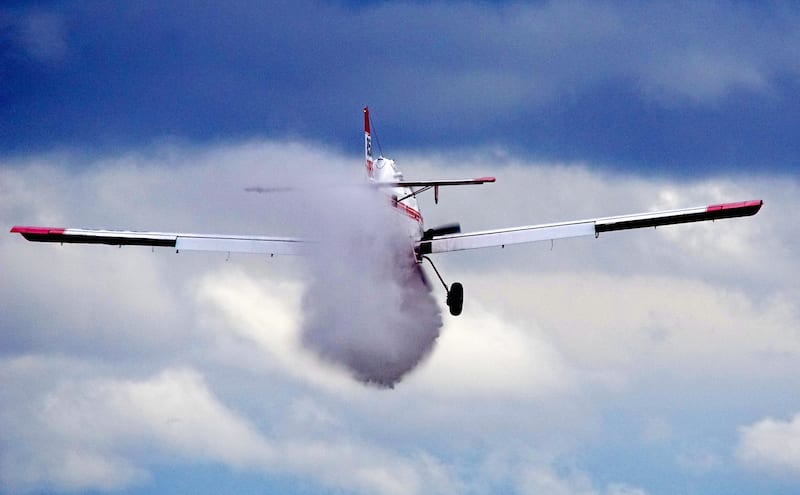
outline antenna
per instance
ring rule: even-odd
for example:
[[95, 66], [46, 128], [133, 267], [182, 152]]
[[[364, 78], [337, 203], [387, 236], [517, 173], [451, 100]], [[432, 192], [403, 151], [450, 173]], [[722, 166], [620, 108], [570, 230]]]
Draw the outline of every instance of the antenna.
[[378, 134], [375, 127], [373, 121], [371, 113], [369, 116], [370, 126], [370, 132], [375, 141], [378, 146], [379, 152], [379, 157], [383, 157], [382, 149], [378, 135]]

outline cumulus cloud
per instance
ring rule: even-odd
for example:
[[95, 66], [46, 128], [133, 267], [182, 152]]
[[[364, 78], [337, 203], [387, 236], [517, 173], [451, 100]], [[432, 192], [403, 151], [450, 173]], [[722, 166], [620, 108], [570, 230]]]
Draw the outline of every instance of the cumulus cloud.
[[[227, 330], [216, 337], [225, 358], [248, 367], [272, 369], [326, 388], [344, 390], [351, 389], [350, 379], [341, 368], [325, 365], [303, 349], [301, 341], [302, 317], [301, 309], [302, 287], [297, 281], [284, 280], [255, 279], [235, 269], [217, 273], [208, 273], [197, 285], [197, 297], [206, 318], [222, 319]], [[219, 322], [212, 322], [213, 328], [218, 328]], [[254, 343], [257, 347], [257, 352], [253, 352]]]
[[[466, 230], [618, 214], [658, 208], [763, 197], [767, 204], [757, 217], [559, 242], [437, 257], [444, 277], [465, 282], [465, 311], [459, 319], [445, 318], [438, 347], [392, 391], [364, 387], [341, 365], [320, 358], [303, 345], [302, 296], [314, 273], [299, 259], [204, 253], [180, 253], [146, 248], [31, 244], [14, 235], [0, 236], [2, 387], [0, 394], [0, 476], [5, 490], [112, 490], [158, 482], [158, 468], [187, 462], [228, 466], [239, 472], [308, 480], [316, 486], [365, 493], [528, 491], [548, 486], [566, 493], [637, 493], [660, 490], [615, 479], [602, 466], [565, 472], [556, 466], [596, 455], [598, 444], [620, 442], [631, 449], [670, 449], [714, 415], [721, 429], [738, 427], [732, 412], [768, 416], [770, 404], [785, 402], [798, 370], [796, 256], [793, 247], [798, 227], [787, 223], [781, 212], [796, 210], [796, 180], [761, 176], [742, 181], [723, 179], [684, 183], [596, 172], [589, 165], [524, 162], [504, 158], [491, 172], [499, 181], [491, 186], [443, 190], [439, 206], [425, 198], [424, 212], [429, 225], [461, 220]], [[244, 194], [246, 185], [267, 185], [286, 175], [278, 166], [317, 160], [347, 180], [360, 178], [360, 159], [303, 143], [250, 142], [203, 149], [173, 146], [92, 158], [68, 153], [4, 159], [0, 199], [0, 221], [7, 225], [36, 224], [302, 236], [291, 196]], [[773, 451], [755, 440], [771, 428], [789, 439], [794, 423], [773, 421], [768, 428], [758, 423], [741, 431], [741, 452]], [[679, 457], [672, 467], [631, 458], [642, 471], [683, 470], [679, 463], [711, 465], [698, 475], [714, 477], [717, 457]], [[436, 157], [410, 158], [400, 163], [408, 177], [440, 177]], [[661, 420], [641, 441], [628, 425], [607, 419], [618, 415]], [[487, 175], [482, 153], [447, 170], [447, 176]], [[441, 304], [445, 294], [436, 285], [432, 296]], [[741, 402], [742, 389], [760, 400]]]
[[[273, 472], [303, 473], [331, 486], [366, 493], [399, 494], [430, 493], [450, 493], [455, 486], [445, 466], [430, 455], [403, 457], [351, 439], [325, 438], [266, 438], [252, 423], [221, 403], [196, 371], [189, 369], [167, 369], [156, 376], [138, 380], [102, 378], [83, 380], [68, 377], [57, 380], [49, 391], [39, 383], [37, 389], [31, 390], [27, 402], [7, 411], [0, 420], [4, 429], [13, 432], [16, 442], [8, 444], [0, 455], [0, 480], [3, 486], [14, 491], [36, 489], [75, 490], [99, 489], [112, 490], [147, 481], [147, 468], [168, 458], [175, 462], [216, 462], [233, 468]], [[4, 359], [2, 363], [3, 376], [15, 376], [10, 371], [26, 364]], [[37, 366], [49, 366], [47, 360], [40, 360]]]
[[[516, 314], [535, 314], [541, 325], [559, 332], [552, 337], [559, 343], [558, 348], [569, 355], [573, 363], [605, 369], [641, 365], [654, 358], [664, 363], [671, 363], [677, 369], [688, 363], [710, 362], [707, 372], [731, 377], [752, 373], [764, 354], [783, 352], [796, 357], [800, 351], [795, 329], [798, 323], [796, 312], [789, 301], [779, 297], [774, 300], [754, 301], [743, 292], [719, 289], [707, 283], [663, 276], [619, 276], [582, 271], [544, 274], [532, 279], [506, 273], [503, 280], [482, 288], [479, 279], [469, 285], [479, 288], [482, 297], [496, 304], [516, 308]], [[523, 296], [516, 299], [511, 295], [492, 296], [505, 285], [512, 286]]]
[[[79, 378], [71, 375], [68, 365], [49, 387], [42, 383], [33, 383], [26, 400], [12, 407], [6, 403], [3, 430], [14, 432], [16, 442], [7, 445], [2, 454], [2, 483], [8, 488], [19, 490], [33, 488], [72, 489], [116, 489], [147, 479], [145, 469], [130, 458], [131, 452], [149, 451], [151, 456], [172, 455], [192, 459], [217, 461], [237, 467], [244, 467], [272, 455], [269, 447], [251, 426], [216, 401], [197, 373], [186, 369], [169, 369], [148, 380], [130, 380], [107, 378]], [[51, 360], [41, 357], [3, 360], [3, 375], [26, 380], [25, 368], [36, 367], [51, 375], [56, 371]]]
[[800, 413], [788, 420], [783, 420], [771, 418], [765, 418], [753, 424], [739, 428], [739, 436], [736, 454], [739, 461], [750, 468], [771, 473], [786, 474], [796, 477], [800, 475]]
[[538, 328], [503, 319], [500, 314], [481, 307], [474, 296], [464, 318], [448, 321], [440, 346], [428, 364], [417, 376], [417, 386], [439, 396], [468, 397], [484, 397], [491, 400], [499, 400], [525, 397], [544, 398], [566, 392], [574, 385], [570, 367], [555, 347]]

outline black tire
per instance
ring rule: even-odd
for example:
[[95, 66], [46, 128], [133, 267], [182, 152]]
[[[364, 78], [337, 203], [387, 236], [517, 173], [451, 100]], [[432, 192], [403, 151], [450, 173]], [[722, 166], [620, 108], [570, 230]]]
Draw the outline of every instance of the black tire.
[[463, 305], [463, 284], [456, 282], [451, 285], [447, 295], [447, 303], [451, 315], [456, 316], [460, 315], [462, 313]]

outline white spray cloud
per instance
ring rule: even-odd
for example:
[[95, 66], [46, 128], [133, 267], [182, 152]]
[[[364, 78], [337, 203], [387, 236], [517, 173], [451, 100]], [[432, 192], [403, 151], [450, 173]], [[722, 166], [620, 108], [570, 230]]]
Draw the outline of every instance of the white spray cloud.
[[357, 379], [382, 386], [392, 386], [419, 363], [432, 349], [442, 323], [439, 307], [433, 298], [423, 274], [414, 261], [410, 239], [390, 216], [397, 213], [389, 211], [385, 204], [385, 198], [367, 189], [347, 197], [333, 213], [345, 217], [344, 221], [322, 217], [322, 228], [316, 231], [324, 235], [310, 260], [312, 276], [303, 299], [303, 343], [324, 358], [346, 365]]
[[382, 192], [345, 178], [324, 166], [325, 162], [304, 167], [301, 177], [294, 173], [273, 177], [269, 186], [289, 186], [288, 199], [290, 206], [284, 214], [298, 221], [303, 238], [309, 240], [310, 252], [304, 259], [310, 271], [301, 305], [302, 343], [322, 358], [346, 367], [357, 380], [390, 388], [431, 352], [442, 324], [439, 307], [433, 297], [424, 275], [414, 260], [413, 241], [404, 223], [410, 220], [388, 207], [388, 197]]

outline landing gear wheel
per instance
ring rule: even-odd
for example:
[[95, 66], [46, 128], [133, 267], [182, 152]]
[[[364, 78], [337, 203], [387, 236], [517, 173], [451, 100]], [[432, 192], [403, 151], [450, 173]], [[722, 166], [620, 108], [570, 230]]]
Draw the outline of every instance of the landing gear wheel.
[[463, 307], [463, 284], [456, 282], [450, 286], [447, 295], [446, 303], [449, 308], [451, 315], [456, 316], [461, 314]]
[[446, 303], [452, 316], [457, 316], [462, 313], [463, 305], [463, 285], [457, 282], [453, 283], [449, 288], [443, 279], [438, 270], [430, 258], [424, 255], [420, 255], [418, 259], [421, 263], [422, 260], [427, 260], [431, 265], [447, 293]]

